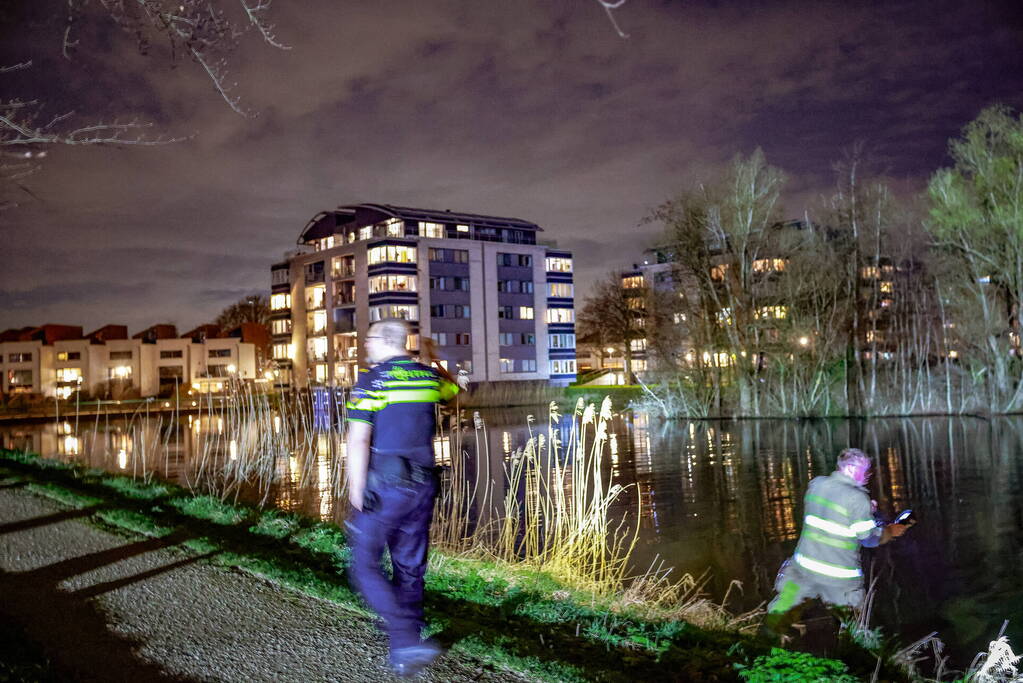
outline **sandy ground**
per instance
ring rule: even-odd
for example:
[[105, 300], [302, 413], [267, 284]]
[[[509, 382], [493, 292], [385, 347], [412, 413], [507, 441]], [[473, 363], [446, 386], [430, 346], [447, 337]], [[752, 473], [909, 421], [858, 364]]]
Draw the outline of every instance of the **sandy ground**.
[[[82, 521], [82, 514], [14, 487], [0, 488], [0, 617], [22, 628], [30, 640], [42, 647], [63, 679], [90, 681], [202, 680], [209, 681], [389, 681], [384, 641], [369, 620], [347, 613], [326, 602], [287, 590], [257, 577], [212, 566], [171, 546], [177, 539], [137, 540], [100, 530]], [[449, 654], [436, 662], [420, 679], [440, 681], [525, 681], [508, 672], [495, 671]]]

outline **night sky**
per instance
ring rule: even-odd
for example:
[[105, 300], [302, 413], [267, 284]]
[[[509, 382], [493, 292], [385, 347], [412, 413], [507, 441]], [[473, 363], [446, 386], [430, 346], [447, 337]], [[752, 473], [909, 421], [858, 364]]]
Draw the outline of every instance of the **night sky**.
[[269, 265], [282, 258], [313, 214], [342, 204], [376, 202], [519, 217], [542, 225], [545, 237], [575, 252], [579, 300], [593, 280], [613, 268], [629, 267], [656, 238], [658, 228], [641, 222], [651, 209], [694, 180], [711, 178], [734, 155], [763, 147], [769, 162], [790, 174], [785, 211], [793, 218], [834, 183], [832, 166], [854, 142], [863, 141], [904, 198], [922, 190], [931, 171], [947, 162], [947, 141], [983, 108], [997, 101], [1023, 109], [1023, 6], [1020, 1], [740, 2], [632, 0], [614, 14], [628, 39], [620, 38], [596, 0], [411, 1], [278, 0], [270, 15], [289, 51], [276, 50], [249, 33], [231, 62], [243, 106], [259, 115], [247, 119], [230, 110], [195, 63], [171, 60], [157, 47], [141, 57], [133, 41], [95, 13], [76, 30], [80, 45], [72, 61], [61, 57], [62, 21], [38, 21], [40, 10], [5, 9], [0, 66], [33, 59], [33, 69], [0, 75], [0, 98], [39, 98], [51, 116], [74, 109], [77, 123], [135, 115], [155, 123], [151, 134], [187, 138], [168, 147], [53, 147], [41, 171], [22, 181], [35, 197], [15, 189], [20, 206], [0, 213], [0, 329], [46, 323], [77, 324], [89, 330], [109, 322], [127, 324], [131, 332], [165, 320], [186, 331], [242, 296], [269, 290]]

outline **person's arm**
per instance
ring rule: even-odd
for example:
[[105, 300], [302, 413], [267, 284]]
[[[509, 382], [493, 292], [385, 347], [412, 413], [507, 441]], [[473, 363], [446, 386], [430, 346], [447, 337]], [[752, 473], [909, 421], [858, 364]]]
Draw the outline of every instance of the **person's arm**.
[[349, 491], [349, 499], [353, 508], [360, 511], [362, 510], [368, 470], [371, 437], [373, 428], [370, 423], [359, 421], [349, 421], [346, 452], [347, 460], [347, 475]]
[[873, 548], [885, 542], [882, 528], [878, 528], [872, 512], [872, 501], [864, 494], [862, 498], [858, 498], [850, 504], [850, 528], [854, 532], [859, 543], [864, 547]]
[[906, 531], [910, 525], [904, 524], [888, 524], [882, 528], [882, 533], [878, 545], [884, 544], [902, 536]]
[[360, 374], [359, 380], [352, 389], [350, 399], [346, 405], [348, 430], [346, 444], [346, 466], [349, 489], [349, 500], [356, 510], [362, 510], [367, 479], [372, 433], [376, 413], [386, 405], [386, 400], [382, 399], [379, 392], [372, 390], [375, 373], [371, 370]]

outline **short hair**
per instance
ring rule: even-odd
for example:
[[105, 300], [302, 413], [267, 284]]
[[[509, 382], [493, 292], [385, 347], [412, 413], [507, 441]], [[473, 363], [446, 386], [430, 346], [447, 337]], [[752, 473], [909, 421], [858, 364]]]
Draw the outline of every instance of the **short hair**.
[[841, 468], [847, 465], [855, 465], [863, 463], [869, 465], [873, 465], [869, 456], [861, 450], [856, 448], [846, 448], [838, 455], [837, 468]]
[[409, 326], [404, 320], [393, 318], [389, 318], [377, 322], [371, 325], [369, 329], [370, 332], [380, 337], [386, 345], [403, 349], [406, 347], [407, 338], [409, 333]]

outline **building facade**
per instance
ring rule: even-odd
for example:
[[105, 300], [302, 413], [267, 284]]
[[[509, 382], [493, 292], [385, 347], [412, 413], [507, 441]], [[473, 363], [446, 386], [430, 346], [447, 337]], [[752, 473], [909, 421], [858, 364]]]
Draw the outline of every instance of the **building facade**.
[[575, 379], [575, 319], [571, 253], [537, 244], [539, 226], [519, 219], [361, 203], [319, 213], [305, 227], [298, 240], [301, 248], [271, 267], [271, 317], [272, 353], [279, 386], [344, 386], [354, 383], [362, 358], [365, 333], [373, 322], [389, 318], [405, 319], [411, 325], [410, 349], [417, 352], [422, 335], [433, 339], [441, 362], [451, 371], [465, 371], [471, 381], [544, 380], [566, 385]]
[[128, 338], [126, 327], [110, 325], [84, 336], [80, 327], [45, 325], [40, 327], [5, 331], [0, 337], [0, 390], [6, 396], [22, 394], [67, 398], [79, 391], [94, 397], [115, 397], [137, 395], [141, 397], [168, 396], [181, 389], [203, 392], [222, 391], [230, 380], [268, 382], [256, 363], [256, 345], [242, 335], [232, 336], [187, 333], [179, 338], [171, 325], [159, 325]]

